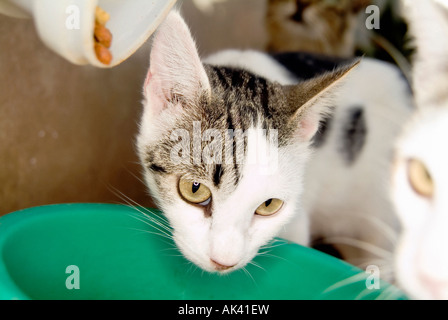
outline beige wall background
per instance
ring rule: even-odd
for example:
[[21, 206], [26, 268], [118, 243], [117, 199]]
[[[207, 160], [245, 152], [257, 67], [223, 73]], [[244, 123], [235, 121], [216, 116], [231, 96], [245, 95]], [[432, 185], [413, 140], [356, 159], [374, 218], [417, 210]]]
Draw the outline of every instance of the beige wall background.
[[[93, 202], [124, 203], [119, 191], [144, 206], [154, 206], [141, 180], [140, 168], [134, 147], [134, 140], [141, 110], [141, 88], [149, 62], [149, 44], [145, 45], [129, 59], [120, 65], [111, 69], [98, 69], [93, 67], [72, 65], [45, 47], [37, 35], [32, 21], [12, 18], [0, 14], [0, 215], [28, 207], [48, 204], [72, 202]], [[264, 18], [266, 5], [264, 0], [230, 0], [216, 4], [211, 12], [199, 11], [190, 0], [179, 1], [179, 5], [196, 38], [201, 54], [205, 55], [223, 48], [250, 48], [263, 49], [266, 41]]]

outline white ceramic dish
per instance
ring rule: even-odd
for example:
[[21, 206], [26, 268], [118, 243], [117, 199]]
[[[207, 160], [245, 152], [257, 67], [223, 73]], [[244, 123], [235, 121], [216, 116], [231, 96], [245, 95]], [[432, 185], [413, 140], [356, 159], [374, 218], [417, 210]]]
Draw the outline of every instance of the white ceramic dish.
[[[19, 18], [33, 17], [39, 35], [43, 42], [54, 51], [73, 63], [81, 65], [90, 64], [97, 67], [106, 68], [115, 66], [127, 59], [147, 40], [163, 20], [177, 0], [133, 0], [129, 1], [123, 0], [0, 0], [0, 13]], [[99, 6], [110, 15], [110, 19], [105, 26], [111, 31], [113, 37], [110, 49], [113, 57], [111, 63], [107, 65], [100, 62], [95, 55], [93, 34], [95, 6]]]

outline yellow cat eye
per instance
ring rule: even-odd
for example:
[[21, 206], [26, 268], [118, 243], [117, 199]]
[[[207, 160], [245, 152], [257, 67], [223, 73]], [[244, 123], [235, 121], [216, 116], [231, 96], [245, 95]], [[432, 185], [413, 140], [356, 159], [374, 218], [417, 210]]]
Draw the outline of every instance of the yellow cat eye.
[[188, 179], [181, 178], [179, 182], [179, 191], [183, 198], [187, 201], [196, 204], [207, 205], [211, 197], [211, 192], [209, 188], [202, 184]]
[[425, 197], [432, 197], [434, 193], [434, 184], [432, 178], [425, 165], [421, 161], [414, 159], [410, 159], [408, 162], [408, 173], [409, 181], [411, 185], [415, 192]]
[[274, 199], [269, 199], [263, 203], [256, 209], [255, 213], [259, 215], [266, 216], [272, 215], [279, 211], [283, 205], [283, 201], [282, 200], [273, 198]]

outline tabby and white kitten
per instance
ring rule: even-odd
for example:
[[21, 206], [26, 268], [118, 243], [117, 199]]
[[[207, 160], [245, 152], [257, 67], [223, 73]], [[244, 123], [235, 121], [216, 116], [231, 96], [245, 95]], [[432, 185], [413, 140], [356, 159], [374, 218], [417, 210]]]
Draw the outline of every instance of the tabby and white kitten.
[[431, 0], [403, 1], [404, 10], [409, 22], [411, 34], [415, 37], [417, 50], [413, 64], [413, 81], [417, 110], [410, 121], [397, 146], [397, 153], [393, 181], [393, 195], [403, 227], [403, 231], [397, 251], [395, 264], [398, 283], [414, 299], [448, 299], [448, 254], [447, 250], [448, 240], [448, 198], [446, 193], [448, 189], [448, 151], [445, 146], [448, 133], [448, 2]]
[[359, 30], [367, 29], [361, 25], [360, 15], [372, 1], [368, 0], [269, 0], [266, 17], [266, 25], [269, 38], [267, 48], [270, 52], [299, 51], [342, 57], [353, 57], [356, 49]]
[[[171, 12], [158, 30], [153, 40], [149, 68], [144, 87], [144, 107], [137, 144], [146, 182], [153, 197], [173, 228], [173, 238], [184, 256], [203, 269], [212, 272], [226, 273], [245, 266], [257, 253], [259, 249], [282, 231], [284, 237], [307, 246], [310, 240], [310, 213], [328, 213], [320, 219], [320, 232], [347, 230], [347, 236], [361, 235], [378, 242], [378, 230], [366, 228], [366, 221], [353, 219], [353, 215], [382, 213], [387, 219], [390, 215], [388, 202], [382, 197], [387, 182], [391, 140], [397, 132], [397, 125], [408, 113], [408, 93], [406, 84], [395, 68], [382, 63], [366, 60], [356, 67], [356, 61], [307, 80], [283, 67], [295, 59], [282, 59], [283, 64], [265, 54], [251, 51], [227, 51], [218, 53], [202, 63], [188, 28], [178, 12]], [[266, 157], [269, 171], [263, 161], [248, 161], [249, 155], [257, 153], [258, 148], [277, 151]], [[244, 140], [232, 139], [241, 131], [248, 134]], [[345, 214], [349, 217], [345, 222], [339, 221]], [[219, 144], [222, 139], [231, 142]]]

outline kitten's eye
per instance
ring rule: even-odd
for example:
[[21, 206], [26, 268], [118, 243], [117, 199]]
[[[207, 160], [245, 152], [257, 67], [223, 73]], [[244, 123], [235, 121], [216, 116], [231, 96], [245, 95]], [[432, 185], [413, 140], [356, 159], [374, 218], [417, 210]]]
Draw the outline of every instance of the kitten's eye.
[[273, 198], [268, 200], [263, 203], [256, 209], [255, 213], [259, 215], [266, 216], [272, 215], [279, 211], [281, 208], [284, 202], [281, 200]]
[[189, 202], [196, 204], [207, 205], [211, 198], [211, 192], [209, 188], [202, 184], [197, 182], [192, 181], [187, 179], [181, 178], [179, 182], [179, 190], [183, 198]]
[[425, 197], [432, 198], [434, 191], [434, 186], [432, 178], [424, 164], [420, 161], [415, 159], [410, 159], [408, 162], [408, 175], [410, 183], [415, 192]]

